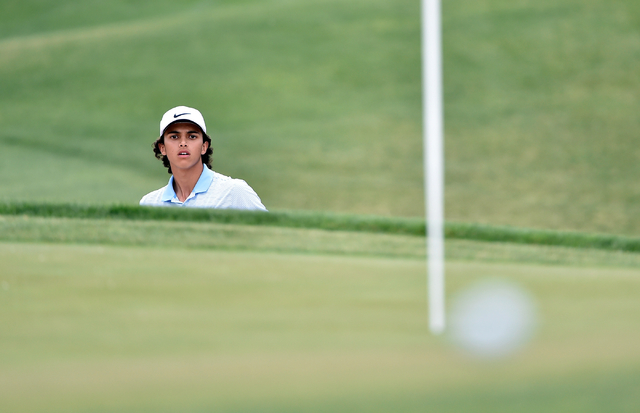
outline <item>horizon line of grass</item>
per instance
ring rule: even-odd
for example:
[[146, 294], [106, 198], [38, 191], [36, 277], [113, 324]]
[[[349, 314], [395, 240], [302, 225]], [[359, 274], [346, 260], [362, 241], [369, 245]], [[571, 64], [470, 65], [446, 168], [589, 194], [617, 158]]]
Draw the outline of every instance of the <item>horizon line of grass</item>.
[[[220, 209], [150, 207], [122, 204], [100, 205], [18, 202], [0, 202], [0, 215], [16, 215], [65, 218], [141, 220], [207, 222], [226, 224], [268, 226], [277, 226], [281, 227], [396, 234], [415, 236], [426, 236], [426, 224], [423, 218], [394, 217], [313, 211], [294, 211], [284, 210], [267, 212]], [[461, 239], [491, 242], [561, 246], [579, 248], [590, 248], [634, 252], [640, 252], [640, 237], [632, 237], [609, 234], [512, 227], [472, 223], [446, 222], [444, 230], [446, 239]]]

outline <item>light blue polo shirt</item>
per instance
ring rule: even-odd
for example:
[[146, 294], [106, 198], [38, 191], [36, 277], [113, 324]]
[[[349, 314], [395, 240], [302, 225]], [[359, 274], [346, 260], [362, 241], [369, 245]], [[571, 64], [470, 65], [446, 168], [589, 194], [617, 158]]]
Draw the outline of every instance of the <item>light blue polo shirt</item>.
[[203, 164], [203, 170], [194, 188], [185, 201], [181, 202], [178, 198], [173, 187], [174, 179], [173, 175], [166, 186], [144, 196], [140, 201], [140, 205], [155, 206], [178, 206], [204, 208], [259, 210], [267, 211], [260, 199], [254, 190], [243, 180], [231, 178], [213, 171]]
[[161, 199], [162, 202], [170, 202], [176, 204], [185, 204], [189, 203], [191, 199], [195, 198], [198, 194], [207, 192], [213, 180], [214, 172], [204, 165], [203, 166], [203, 170], [195, 186], [187, 199], [183, 202], [180, 201], [177, 196], [174, 189], [174, 179], [173, 174], [170, 178], [168, 183], [163, 192]]

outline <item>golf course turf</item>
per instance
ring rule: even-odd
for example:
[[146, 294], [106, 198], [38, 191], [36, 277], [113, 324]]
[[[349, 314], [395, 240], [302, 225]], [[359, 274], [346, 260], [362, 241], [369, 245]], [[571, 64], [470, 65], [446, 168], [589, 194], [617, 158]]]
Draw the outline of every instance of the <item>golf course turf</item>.
[[[638, 258], [626, 268], [616, 264], [616, 252], [600, 251], [600, 257], [580, 262], [571, 257], [572, 248], [532, 246], [527, 264], [517, 257], [511, 262], [498, 252], [502, 244], [476, 242], [477, 255], [447, 262], [448, 297], [481, 279], [502, 279], [517, 283], [535, 297], [539, 311], [539, 325], [532, 341], [514, 355], [492, 362], [474, 359], [450, 344], [447, 336], [433, 337], [427, 330], [425, 262], [404, 252], [394, 257], [330, 252], [340, 235], [330, 230], [323, 253], [275, 252], [273, 247], [232, 250], [234, 235], [227, 234], [227, 248], [197, 247], [169, 237], [159, 245], [124, 246], [103, 244], [0, 242], [2, 330], [0, 345], [0, 402], [7, 411], [351, 411], [423, 411], [427, 409], [476, 412], [561, 410], [566, 411], [629, 411], [626, 406], [638, 406], [640, 318]], [[313, 239], [314, 230], [290, 229], [293, 233], [279, 238]], [[236, 234], [235, 249], [249, 238]], [[556, 264], [544, 263], [555, 252]]]
[[[420, 2], [416, 0], [166, 0], [23, 1], [3, 2], [0, 12], [0, 412], [472, 412], [636, 412], [640, 410], [640, 167], [638, 145], [640, 98], [640, 3], [636, 0], [450, 0], [442, 2], [445, 122], [446, 299], [450, 316], [455, 299], [483, 280], [502, 280], [531, 295], [536, 310], [533, 336], [513, 353], [492, 359], [479, 358], [455, 345], [449, 328], [441, 337], [428, 333], [427, 318], [420, 59]], [[166, 184], [169, 176], [150, 150], [163, 112], [179, 104], [199, 108], [205, 116], [214, 151], [213, 170], [249, 182], [271, 213], [138, 207], [141, 196]]]

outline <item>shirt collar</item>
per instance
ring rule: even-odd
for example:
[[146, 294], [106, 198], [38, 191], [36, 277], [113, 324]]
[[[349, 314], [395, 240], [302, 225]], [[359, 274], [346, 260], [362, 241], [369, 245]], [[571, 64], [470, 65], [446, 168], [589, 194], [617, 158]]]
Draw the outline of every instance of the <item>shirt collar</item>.
[[[191, 198], [197, 194], [202, 193], [207, 191], [211, 185], [214, 176], [214, 172], [210, 170], [207, 166], [203, 164], [203, 170], [194, 188], [191, 193], [187, 199]], [[166, 186], [161, 199], [164, 202], [170, 201], [175, 202], [177, 201], [177, 196], [174, 189], [173, 185], [174, 179], [173, 174], [169, 180], [168, 185]]]

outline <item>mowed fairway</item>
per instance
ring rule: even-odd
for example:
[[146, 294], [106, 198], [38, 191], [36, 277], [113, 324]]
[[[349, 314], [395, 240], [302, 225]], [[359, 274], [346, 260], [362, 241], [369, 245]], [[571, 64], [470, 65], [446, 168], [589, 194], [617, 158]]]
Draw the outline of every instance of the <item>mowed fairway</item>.
[[0, 299], [0, 406], [2, 411], [58, 412], [225, 411], [443, 411], [447, 412], [546, 411], [636, 411], [640, 403], [640, 270], [603, 265], [581, 266], [453, 261], [448, 263], [449, 295], [480, 279], [496, 277], [513, 280], [537, 297], [541, 324], [533, 341], [513, 357], [493, 362], [474, 360], [451, 346], [446, 338], [431, 337], [426, 328], [425, 261], [415, 258], [211, 250], [186, 248], [167, 239], [164, 247], [22, 243], [0, 243], [1, 280]]

